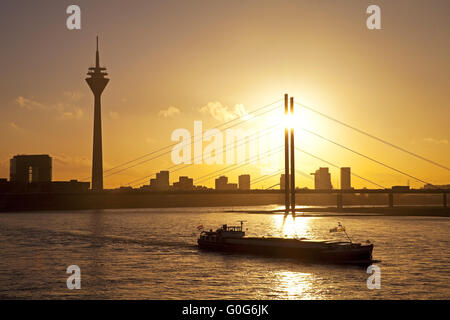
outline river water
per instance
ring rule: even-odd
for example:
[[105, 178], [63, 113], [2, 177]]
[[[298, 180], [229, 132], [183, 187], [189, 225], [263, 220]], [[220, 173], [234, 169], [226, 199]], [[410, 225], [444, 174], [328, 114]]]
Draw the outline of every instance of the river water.
[[[283, 226], [283, 215], [225, 212], [232, 208], [179, 208], [175, 209], [129, 209], [67, 212], [1, 213], [0, 218], [0, 299], [20, 298], [27, 299], [325, 299], [450, 299], [450, 236], [450, 219], [437, 217], [331, 216], [288, 218]], [[208, 229], [217, 227], [222, 224], [237, 225], [239, 220], [246, 220], [247, 235], [260, 236], [264, 235], [345, 240], [345, 234], [328, 232], [341, 221], [354, 241], [363, 242], [369, 239], [375, 244], [374, 256], [381, 271], [381, 289], [368, 290], [366, 282], [369, 275], [363, 267], [319, 265], [286, 259], [203, 252], [196, 248], [197, 226], [201, 224]], [[78, 265], [81, 271], [81, 290], [69, 290], [66, 283], [68, 276], [66, 270], [69, 265]], [[251, 209], [272, 209], [275, 207], [252, 207]]]

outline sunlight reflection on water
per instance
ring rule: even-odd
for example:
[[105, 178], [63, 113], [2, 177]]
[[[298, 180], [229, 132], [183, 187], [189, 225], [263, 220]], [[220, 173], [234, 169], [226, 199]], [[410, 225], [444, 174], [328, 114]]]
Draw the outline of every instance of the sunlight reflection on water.
[[[69, 299], [74, 298], [97, 299], [353, 299], [450, 299], [448, 268], [450, 240], [447, 235], [450, 230], [450, 218], [365, 216], [359, 217], [296, 217], [288, 216], [283, 223], [284, 214], [251, 214], [228, 212], [230, 208], [179, 208], [175, 209], [142, 209], [0, 214], [0, 298], [16, 298]], [[208, 229], [214, 229], [225, 223], [234, 225], [245, 219], [249, 237], [267, 235], [319, 239], [346, 240], [342, 234], [329, 234], [329, 229], [336, 226], [337, 221], [342, 221], [353, 240], [361, 242], [369, 239], [375, 243], [374, 258], [381, 260], [382, 290], [368, 290], [366, 286], [367, 274], [365, 268], [318, 265], [302, 263], [288, 259], [247, 256], [199, 251], [196, 246], [197, 226], [202, 224]], [[66, 288], [66, 267], [73, 264], [79, 265], [82, 273], [82, 290], [70, 291]]]
[[320, 299], [320, 296], [314, 294], [310, 294], [313, 285], [312, 281], [313, 277], [311, 273], [307, 273], [287, 271], [277, 273], [279, 283], [278, 288], [279, 291], [285, 291], [287, 299], [298, 299], [298, 297], [302, 297], [302, 299]]

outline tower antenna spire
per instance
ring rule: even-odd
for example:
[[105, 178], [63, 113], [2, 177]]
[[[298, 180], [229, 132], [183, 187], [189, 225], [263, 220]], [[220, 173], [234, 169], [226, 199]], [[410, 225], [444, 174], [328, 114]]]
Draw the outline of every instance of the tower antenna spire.
[[98, 35], [96, 38], [96, 68], [99, 68], [100, 67], [99, 56], [98, 40]]

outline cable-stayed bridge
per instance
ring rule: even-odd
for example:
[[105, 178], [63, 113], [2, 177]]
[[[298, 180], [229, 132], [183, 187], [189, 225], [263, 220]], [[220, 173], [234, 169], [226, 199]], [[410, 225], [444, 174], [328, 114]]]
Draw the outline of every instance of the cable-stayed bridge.
[[[249, 135], [223, 145], [222, 152], [237, 148], [243, 145], [253, 143], [259, 139], [268, 137], [277, 132], [285, 131], [285, 141], [264, 153], [248, 157], [246, 162], [223, 165], [220, 169], [205, 173], [194, 178], [194, 184], [209, 182], [226, 173], [253, 165], [262, 159], [276, 155], [285, 155], [285, 168], [278, 168], [270, 173], [262, 175], [252, 180], [251, 186], [273, 178], [284, 172], [286, 176], [290, 176], [294, 179], [285, 179], [286, 185], [284, 189], [292, 191], [286, 197], [286, 207], [295, 208], [295, 194], [335, 194], [337, 207], [343, 207], [343, 194], [387, 194], [388, 205], [394, 207], [394, 194], [442, 194], [442, 205], [447, 207], [447, 194], [450, 190], [438, 188], [424, 178], [393, 165], [380, 160], [374, 156], [363, 153], [321, 133], [305, 128], [298, 124], [293, 124], [288, 128], [285, 121], [256, 131]], [[323, 163], [339, 169], [339, 165], [322, 156], [317, 155], [308, 150], [294, 146], [294, 130], [298, 130], [315, 137], [384, 168], [413, 180], [427, 185], [428, 189], [391, 189], [376, 181], [372, 178], [365, 177], [352, 171], [352, 176], [372, 185], [374, 189], [350, 189], [346, 190], [336, 189], [319, 190], [305, 189], [296, 189], [295, 176], [299, 175], [308, 179], [314, 179], [313, 177], [295, 167], [295, 154], [301, 154]], [[296, 102], [291, 98], [289, 111], [289, 102], [286, 94], [283, 104], [283, 99], [281, 99], [254, 109], [243, 117], [237, 117], [212, 128], [220, 130], [225, 130], [251, 124], [255, 119], [281, 112], [284, 104], [285, 116], [293, 118], [294, 110], [301, 108], [353, 131], [357, 134], [401, 152], [446, 172], [450, 178], [450, 166], [438, 162], [393, 143], [301, 103]], [[117, 165], [103, 172], [105, 180], [139, 166], [150, 166], [151, 162], [169, 155], [178, 143], [173, 143]], [[170, 171], [170, 173], [180, 172], [195, 165], [199, 156], [194, 155], [189, 163], [173, 164], [157, 170], [149, 170], [148, 174], [129, 181], [126, 185], [135, 188], [146, 184], [160, 169]], [[240, 190], [239, 193], [267, 193], [286, 192], [281, 190], [271, 190], [280, 184], [274, 184], [264, 190]], [[199, 139], [203, 139], [204, 130], [199, 137], [195, 137], [186, 144], [190, 148]], [[208, 156], [200, 155], [202, 160], [206, 160]], [[90, 180], [89, 176], [82, 180]]]

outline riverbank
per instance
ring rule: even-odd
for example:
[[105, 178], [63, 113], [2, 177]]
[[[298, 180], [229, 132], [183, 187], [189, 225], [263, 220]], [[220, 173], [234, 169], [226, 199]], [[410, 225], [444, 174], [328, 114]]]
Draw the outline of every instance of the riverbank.
[[[281, 213], [285, 211], [271, 211], [257, 210], [256, 207], [269, 205], [282, 207], [284, 200], [284, 194], [280, 193], [223, 193], [216, 192], [192, 193], [114, 193], [107, 192], [100, 193], [36, 193], [14, 194], [0, 194], [0, 212], [55, 211], [105, 209], [147, 208], [224, 207], [255, 207], [255, 210], [242, 211], [248, 213]], [[328, 215], [332, 213], [341, 215], [358, 214], [374, 215], [372, 214], [404, 216], [433, 216], [450, 217], [450, 208], [437, 205], [440, 199], [433, 204], [408, 205], [407, 199], [396, 198], [395, 207], [388, 207], [385, 200], [374, 197], [358, 197], [346, 199], [341, 210], [335, 205], [336, 197], [331, 195], [297, 195], [297, 204], [310, 207], [303, 209], [298, 208], [298, 215], [323, 213]]]
[[[376, 215], [391, 216], [427, 216], [446, 217], [450, 217], [450, 207], [416, 206], [402, 206], [400, 207], [345, 207], [339, 209], [335, 207], [312, 207], [296, 209], [296, 215], [299, 216], [370, 216]], [[284, 213], [284, 210], [231, 210], [227, 212], [235, 212], [254, 214], [277, 214]]]

